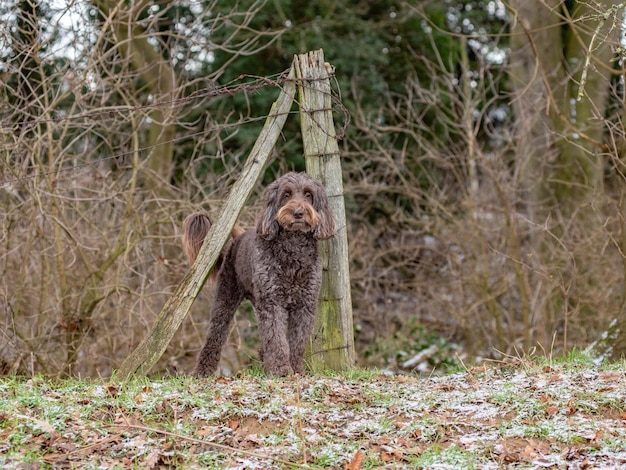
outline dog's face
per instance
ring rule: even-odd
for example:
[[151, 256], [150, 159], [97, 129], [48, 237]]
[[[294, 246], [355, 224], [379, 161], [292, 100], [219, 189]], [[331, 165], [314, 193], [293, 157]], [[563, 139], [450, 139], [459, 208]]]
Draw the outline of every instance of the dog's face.
[[265, 207], [257, 223], [257, 232], [262, 238], [271, 239], [275, 237], [279, 230], [309, 232], [317, 239], [327, 239], [335, 235], [336, 229], [334, 218], [330, 210], [326, 193], [322, 185], [304, 173], [290, 172], [275, 181], [267, 187], [265, 199]]

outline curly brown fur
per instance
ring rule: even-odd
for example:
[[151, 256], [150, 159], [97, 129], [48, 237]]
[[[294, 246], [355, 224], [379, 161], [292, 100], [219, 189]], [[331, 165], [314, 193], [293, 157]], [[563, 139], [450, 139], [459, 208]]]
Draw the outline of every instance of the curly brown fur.
[[[215, 297], [206, 342], [199, 356], [194, 374], [198, 376], [208, 376], [216, 371], [235, 311], [244, 299], [249, 299], [254, 306], [259, 325], [262, 358], [265, 370], [270, 374], [283, 376], [292, 373], [303, 373], [305, 347], [312, 330], [321, 283], [322, 270], [317, 241], [333, 237], [336, 232], [335, 220], [329, 208], [327, 195], [322, 185], [304, 173], [290, 172], [270, 184], [266, 190], [264, 206], [257, 220], [256, 229], [235, 234], [223, 252], [223, 261], [218, 271]], [[211, 223], [205, 215], [192, 214], [185, 222], [185, 250], [190, 260], [194, 260]]]
[[[183, 223], [183, 235], [182, 240], [183, 250], [188, 259], [190, 265], [193, 265], [198, 255], [207, 234], [212, 225], [210, 218], [205, 212], [195, 212], [186, 217]], [[233, 242], [231, 241], [244, 233], [244, 229], [237, 225], [232, 230], [230, 239], [226, 242], [226, 249]], [[220, 267], [223, 261], [223, 255], [220, 255], [210, 275], [211, 280], [215, 280]]]

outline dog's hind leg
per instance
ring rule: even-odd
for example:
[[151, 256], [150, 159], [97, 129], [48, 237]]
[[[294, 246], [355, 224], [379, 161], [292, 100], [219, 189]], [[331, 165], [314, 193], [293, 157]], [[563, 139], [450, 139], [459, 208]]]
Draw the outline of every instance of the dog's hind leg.
[[225, 265], [219, 272], [214, 304], [212, 308], [210, 321], [205, 344], [198, 357], [197, 364], [193, 374], [198, 377], [208, 376], [216, 372], [221, 356], [221, 351], [227, 340], [233, 318], [236, 311], [244, 296], [243, 290], [238, 286], [234, 272], [230, 265]]

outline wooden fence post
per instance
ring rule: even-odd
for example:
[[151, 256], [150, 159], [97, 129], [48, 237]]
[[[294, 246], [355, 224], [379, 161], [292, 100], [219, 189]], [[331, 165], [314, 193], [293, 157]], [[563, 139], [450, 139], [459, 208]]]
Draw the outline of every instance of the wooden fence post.
[[355, 357], [354, 350], [353, 325], [348, 259], [348, 248], [341, 163], [332, 114], [332, 106], [329, 70], [330, 66], [324, 62], [323, 50], [319, 50], [295, 56], [293, 64], [298, 86], [301, 127], [307, 171], [311, 176], [321, 181], [328, 193], [330, 204], [338, 225], [338, 235], [333, 239], [321, 242], [323, 261], [323, 281], [316, 324], [309, 346], [309, 362], [313, 370], [344, 370], [353, 366]]

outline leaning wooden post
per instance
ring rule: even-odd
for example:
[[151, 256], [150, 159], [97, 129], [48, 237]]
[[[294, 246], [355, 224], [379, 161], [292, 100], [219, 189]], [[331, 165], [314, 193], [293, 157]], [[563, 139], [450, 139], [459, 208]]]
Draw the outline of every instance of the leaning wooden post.
[[295, 94], [294, 72], [292, 67], [287, 80], [278, 98], [274, 103], [263, 128], [246, 162], [239, 178], [235, 183], [215, 223], [210, 230], [194, 264], [160, 312], [150, 332], [139, 345], [122, 364], [118, 372], [122, 379], [135, 374], [146, 374], [161, 357], [206, 281], [207, 277], [229, 236], [240, 212], [245, 202], [252, 191], [280, 134], [292, 105]]
[[354, 365], [354, 342], [348, 259], [348, 247], [340, 155], [333, 121], [329, 65], [324, 63], [323, 50], [319, 50], [295, 56], [293, 66], [298, 84], [301, 127], [307, 171], [311, 176], [321, 181], [326, 188], [332, 210], [337, 221], [338, 233], [335, 238], [321, 243], [323, 262], [323, 281], [316, 324], [309, 344], [309, 362], [313, 370], [344, 370]]

